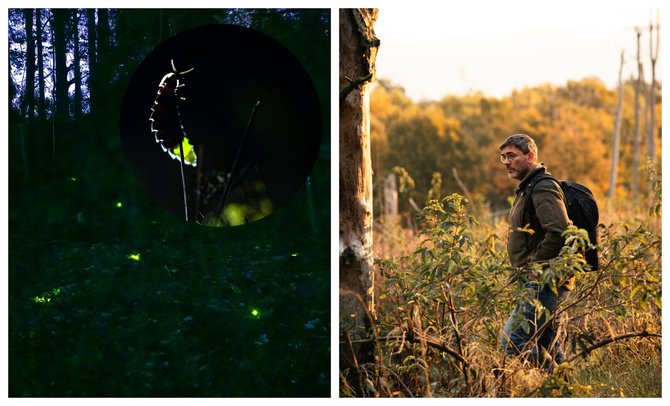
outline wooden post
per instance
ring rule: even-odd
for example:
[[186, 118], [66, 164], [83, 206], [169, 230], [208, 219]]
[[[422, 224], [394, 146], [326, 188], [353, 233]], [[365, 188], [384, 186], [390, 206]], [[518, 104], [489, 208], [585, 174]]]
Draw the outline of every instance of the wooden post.
[[389, 227], [390, 227], [396, 224], [398, 212], [398, 193], [396, 181], [396, 176], [394, 173], [390, 173], [386, 178], [384, 182], [384, 224]]

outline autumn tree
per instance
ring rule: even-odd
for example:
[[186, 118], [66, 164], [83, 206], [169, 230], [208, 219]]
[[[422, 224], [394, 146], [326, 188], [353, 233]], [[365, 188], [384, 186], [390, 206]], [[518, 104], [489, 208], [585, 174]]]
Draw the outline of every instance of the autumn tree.
[[[501, 168], [498, 146], [506, 136], [515, 133], [527, 133], [537, 141], [541, 158], [556, 176], [586, 184], [600, 200], [605, 197], [609, 186], [612, 138], [616, 125], [617, 89], [610, 89], [598, 78], [583, 78], [558, 86], [546, 84], [515, 91], [508, 96], [498, 99], [479, 94], [445, 97], [437, 101], [412, 102], [401, 87], [380, 79], [371, 95], [372, 163], [376, 181], [376, 196], [381, 196], [380, 183], [397, 166], [403, 166], [417, 183], [410, 196], [420, 206], [425, 200], [434, 171], [442, 173], [442, 194], [470, 192], [474, 204], [487, 205], [497, 218], [509, 210], [508, 198], [514, 194], [514, 185]], [[630, 195], [634, 152], [633, 138], [635, 125], [634, 105], [635, 80], [622, 81], [621, 138], [617, 168], [619, 173], [615, 195], [617, 199], [626, 198]], [[398, 203], [401, 214], [416, 213], [405, 200]], [[647, 182], [646, 176], [639, 176], [640, 189], [645, 189]], [[454, 168], [463, 182], [461, 186], [455, 178]], [[661, 104], [660, 97], [653, 107], [658, 110]], [[658, 132], [662, 123], [656, 123], [654, 132]]]

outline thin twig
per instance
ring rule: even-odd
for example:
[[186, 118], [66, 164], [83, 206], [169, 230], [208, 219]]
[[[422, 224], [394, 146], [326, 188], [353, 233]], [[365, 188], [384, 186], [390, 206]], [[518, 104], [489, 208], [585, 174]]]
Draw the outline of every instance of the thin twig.
[[[463, 357], [463, 341], [461, 333], [458, 326], [453, 298], [453, 293], [450, 287], [447, 293], [444, 283], [441, 286], [443, 295], [447, 302], [450, 314], [450, 319], [453, 329], [458, 347], [459, 354]], [[469, 378], [469, 373], [468, 375], [469, 368], [465, 367], [461, 369], [462, 371], [466, 387], [470, 387]]]
[[195, 222], [200, 224], [200, 214], [201, 198], [203, 186], [202, 184], [203, 180], [204, 154], [204, 144], [201, 144], [198, 151], [199, 164], [198, 165], [196, 180], [197, 184], [196, 189], [196, 195], [195, 218]]
[[353, 346], [349, 332], [347, 332], [346, 335], [347, 342], [347, 346], [351, 354], [352, 358], [352, 362], [358, 378], [358, 383], [360, 390], [361, 395], [365, 396], [365, 386], [362, 381], [362, 374], [360, 373], [361, 369], [358, 362]]
[[416, 331], [413, 331], [408, 337], [408, 341], [416, 343], [421, 343], [422, 339], [429, 346], [434, 348], [445, 352], [449, 355], [456, 359], [460, 362], [463, 363], [464, 367], [469, 368], [468, 361], [464, 358], [455, 350], [447, 345], [444, 341], [434, 337], [422, 334], [423, 333], [419, 332], [420, 337], [416, 337]]
[[248, 131], [250, 127], [255, 114], [257, 108], [260, 104], [260, 101], [257, 101], [252, 108], [249, 118], [243, 133], [242, 140], [239, 146], [230, 171], [228, 181], [225, 188], [219, 204], [218, 210], [219, 216], [225, 205], [227, 201], [230, 192], [232, 188], [232, 184], [235, 179], [235, 174], [238, 163], [239, 158], [244, 147], [246, 142]]
[[406, 391], [411, 398], [414, 398], [413, 394], [409, 388], [407, 386], [402, 380], [400, 376], [394, 371], [388, 367], [380, 363], [380, 366], [395, 376], [398, 382]]

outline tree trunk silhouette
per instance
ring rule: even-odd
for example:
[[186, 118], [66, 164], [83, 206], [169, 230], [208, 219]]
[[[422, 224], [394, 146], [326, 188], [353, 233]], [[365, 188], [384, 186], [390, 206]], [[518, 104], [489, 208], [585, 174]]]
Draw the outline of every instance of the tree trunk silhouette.
[[98, 109], [98, 112], [106, 112], [106, 106], [109, 102], [104, 96], [105, 89], [108, 84], [111, 77], [110, 73], [114, 68], [113, 64], [110, 60], [110, 26], [109, 9], [97, 9], [98, 20], [97, 21], [97, 59], [95, 79], [91, 82], [93, 86], [92, 88]]
[[81, 56], [80, 56], [79, 33], [78, 24], [79, 26], [79, 11], [75, 8], [72, 12], [72, 27], [73, 49], [73, 59], [72, 63], [74, 88], [73, 111], [73, 115], [75, 119], [82, 114], [82, 94], [81, 81], [82, 83], [80, 64]]
[[33, 9], [24, 9], [26, 44], [26, 62], [25, 89], [22, 102], [22, 107], [21, 112], [23, 116], [28, 116], [31, 120], [34, 116], [35, 108], [35, 38], [33, 32]]
[[68, 115], [68, 86], [67, 75], [66, 54], [67, 50], [66, 43], [66, 34], [65, 27], [69, 12], [65, 9], [53, 9], [53, 17], [54, 23], [53, 27], [54, 37], [54, 47], [55, 75], [56, 81], [55, 85], [56, 105], [56, 112], [57, 120], [65, 120]]
[[40, 119], [44, 119], [46, 116], [45, 89], [44, 64], [43, 51], [43, 32], [44, 34], [42, 19], [42, 10], [38, 8], [35, 13], [36, 29], [37, 55], [38, 96], [37, 109], [37, 114]]
[[623, 89], [622, 74], [624, 63], [624, 53], [622, 50], [619, 73], [618, 98], [615, 129], [613, 139], [612, 159], [611, 164], [609, 197], [611, 201], [614, 198], [616, 187], [619, 156], [619, 150], [621, 126], [623, 111], [622, 113], [623, 105]]
[[[353, 339], [368, 337], [371, 323], [375, 313], [372, 241], [372, 177], [370, 153], [370, 132], [368, 83], [374, 80], [376, 55], [379, 42], [374, 33], [373, 26], [378, 14], [378, 9], [340, 9], [340, 67], [339, 78], [340, 100], [340, 161], [339, 165], [340, 181], [340, 256], [339, 260], [340, 284], [340, 341], [351, 343]], [[365, 386], [359, 372], [359, 365], [374, 361], [374, 345], [341, 345], [340, 370], [344, 372], [349, 369], [347, 379], [359, 396], [365, 395]]]
[[94, 89], [94, 85], [97, 79], [97, 33], [95, 21], [95, 9], [87, 9], [87, 31], [88, 39], [87, 43], [88, 51], [88, 69], [89, 67], [88, 80], [89, 112], [93, 114], [96, 109], [95, 105], [97, 102], [96, 95]]

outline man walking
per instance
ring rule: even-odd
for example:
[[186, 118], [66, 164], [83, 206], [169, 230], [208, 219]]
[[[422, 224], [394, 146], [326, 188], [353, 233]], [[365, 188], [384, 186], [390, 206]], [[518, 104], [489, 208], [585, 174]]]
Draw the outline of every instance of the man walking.
[[[548, 266], [549, 260], [557, 257], [564, 243], [562, 234], [570, 223], [566, 209], [564, 195], [560, 186], [554, 180], [542, 178], [541, 174], [548, 173], [543, 163], [539, 162], [537, 146], [532, 138], [524, 134], [516, 134], [507, 138], [500, 146], [501, 158], [510, 178], [520, 181], [516, 191], [516, 197], [509, 215], [510, 228], [508, 234], [507, 247], [510, 261], [512, 266], [523, 270], [526, 291], [530, 296], [523, 299], [515, 308], [503, 329], [501, 344], [508, 355], [524, 354], [528, 360], [545, 365], [546, 355], [550, 355], [556, 363], [562, 363], [563, 355], [560, 343], [554, 343], [555, 330], [554, 325], [544, 309], [553, 314], [558, 304], [567, 291], [574, 288], [574, 276], [558, 284], [558, 294], [554, 293], [548, 285], [544, 286], [540, 281], [540, 277], [534, 270], [534, 265]], [[538, 300], [542, 307], [534, 305]], [[532, 190], [530, 198], [525, 195]], [[525, 207], [531, 203], [533, 207]]]

